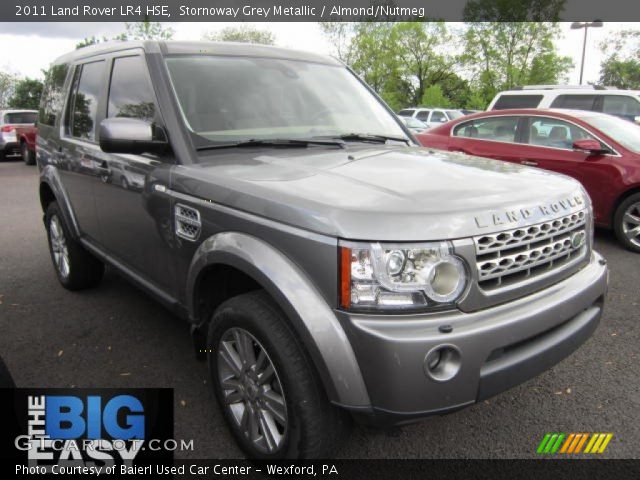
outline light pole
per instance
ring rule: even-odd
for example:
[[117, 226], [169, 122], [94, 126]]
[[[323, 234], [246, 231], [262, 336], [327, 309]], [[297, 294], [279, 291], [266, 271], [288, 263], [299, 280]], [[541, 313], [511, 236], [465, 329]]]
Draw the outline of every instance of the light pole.
[[589, 27], [598, 28], [603, 26], [603, 22], [599, 20], [596, 20], [592, 22], [573, 22], [570, 27], [572, 29], [579, 29], [584, 28], [584, 37], [582, 55], [581, 65], [580, 72], [580, 80], [579, 82], [581, 86], [583, 82], [583, 74], [585, 58], [586, 46], [587, 36], [587, 32]]

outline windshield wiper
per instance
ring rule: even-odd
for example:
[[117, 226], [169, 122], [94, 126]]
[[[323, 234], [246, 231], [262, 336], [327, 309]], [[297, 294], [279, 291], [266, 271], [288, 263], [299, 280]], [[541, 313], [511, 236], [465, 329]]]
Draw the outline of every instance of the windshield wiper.
[[302, 139], [251, 139], [248, 140], [230, 143], [213, 144], [196, 147], [196, 150], [200, 151], [203, 150], [233, 148], [270, 146], [279, 147], [306, 147], [310, 145], [339, 146], [344, 149], [345, 143], [342, 139], [326, 140]]
[[381, 135], [377, 134], [359, 133], [349, 133], [340, 135], [333, 138], [338, 138], [345, 141], [363, 141], [379, 143], [385, 143], [388, 141], [395, 141], [404, 143], [409, 144], [409, 140], [405, 138], [392, 136]]

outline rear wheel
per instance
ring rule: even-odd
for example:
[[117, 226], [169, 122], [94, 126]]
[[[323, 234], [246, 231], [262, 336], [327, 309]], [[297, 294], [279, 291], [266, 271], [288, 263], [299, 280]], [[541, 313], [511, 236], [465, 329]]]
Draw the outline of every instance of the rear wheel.
[[27, 143], [22, 141], [21, 146], [21, 155], [23, 160], [26, 165], [31, 165], [35, 164], [35, 160], [33, 152], [29, 149]]
[[80, 290], [93, 287], [100, 283], [104, 272], [104, 265], [86, 250], [79, 242], [72, 238], [57, 203], [53, 201], [47, 208], [45, 219], [51, 257], [58, 279], [63, 286], [70, 290]]
[[300, 343], [288, 325], [282, 313], [264, 291], [256, 291], [235, 297], [222, 304], [215, 312], [208, 334], [210, 374], [217, 399], [233, 434], [243, 451], [251, 458], [273, 459], [286, 458], [323, 458], [335, 444], [344, 426], [343, 413], [329, 403], [315, 369], [307, 357]]
[[616, 211], [614, 218], [614, 230], [619, 241], [628, 249], [635, 252], [640, 253], [640, 192], [630, 196], [622, 202]]

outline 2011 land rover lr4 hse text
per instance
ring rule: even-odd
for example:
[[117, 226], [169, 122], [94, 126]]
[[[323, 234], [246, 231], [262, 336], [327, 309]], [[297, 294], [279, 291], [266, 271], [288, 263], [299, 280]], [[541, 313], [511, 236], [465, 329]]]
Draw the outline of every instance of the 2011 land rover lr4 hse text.
[[327, 57], [270, 47], [212, 43], [132, 42], [90, 46], [59, 58], [51, 67], [39, 114], [37, 161], [41, 172], [40, 195], [54, 268], [63, 287], [76, 290], [98, 285], [107, 263], [191, 323], [197, 356], [208, 361], [215, 393], [234, 436], [247, 454], [258, 458], [326, 456], [349, 416], [371, 424], [392, 425], [459, 409], [513, 386], [549, 368], [584, 342], [599, 323], [608, 282], [605, 261], [592, 249], [593, 221], [589, 197], [575, 180], [544, 171], [491, 160], [420, 148], [391, 110], [344, 65]]

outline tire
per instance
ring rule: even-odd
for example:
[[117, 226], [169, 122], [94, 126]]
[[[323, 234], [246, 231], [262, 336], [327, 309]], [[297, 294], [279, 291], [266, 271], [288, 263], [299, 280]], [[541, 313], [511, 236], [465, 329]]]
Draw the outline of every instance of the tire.
[[45, 216], [45, 222], [51, 257], [56, 274], [62, 286], [69, 290], [75, 291], [95, 287], [100, 283], [104, 272], [104, 264], [83, 248], [81, 244], [72, 237], [57, 202], [52, 202], [47, 208]]
[[5, 160], [6, 158], [6, 154], [4, 150], [0, 150], [0, 162]]
[[25, 164], [28, 165], [34, 165], [35, 163], [35, 156], [31, 150], [30, 151], [26, 142], [22, 142], [21, 145], [21, 152], [22, 158]]
[[[214, 313], [208, 333], [208, 363], [214, 391], [231, 431], [242, 450], [251, 458], [264, 459], [325, 458], [330, 450], [334, 448], [346, 425], [345, 413], [330, 404], [316, 371], [301, 344], [285, 320], [284, 315], [264, 291], [256, 291], [237, 296], [223, 303]], [[247, 345], [247, 340], [256, 361], [247, 363], [239, 369], [237, 344]], [[255, 434], [251, 440], [252, 412], [253, 407], [257, 413], [253, 420]], [[236, 361], [225, 361], [223, 357], [230, 358], [228, 351], [235, 352]], [[269, 370], [270, 363], [275, 371], [270, 377], [259, 373]], [[244, 411], [248, 414], [244, 429], [242, 423]], [[256, 390], [256, 384], [262, 380], [270, 378]], [[274, 432], [269, 426], [275, 427], [275, 434], [265, 435], [266, 431]], [[227, 390], [222, 387], [221, 380], [226, 381]], [[261, 348], [267, 354], [261, 357]]]
[[631, 195], [622, 202], [617, 209], [614, 216], [614, 230], [617, 238], [626, 248], [640, 254], [640, 193], [636, 193]]

